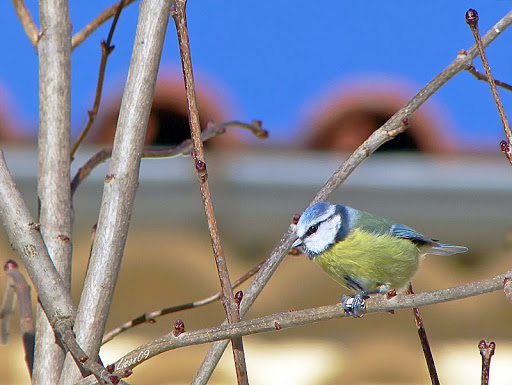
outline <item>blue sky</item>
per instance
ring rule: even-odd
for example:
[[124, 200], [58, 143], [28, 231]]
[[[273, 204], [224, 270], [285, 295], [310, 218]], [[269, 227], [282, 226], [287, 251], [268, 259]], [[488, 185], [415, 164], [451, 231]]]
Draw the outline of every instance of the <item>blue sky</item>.
[[[466, 49], [474, 43], [464, 17], [467, 8], [474, 8], [480, 13], [480, 27], [482, 34], [512, 8], [512, 0], [460, 1], [434, 0], [427, 3], [407, 0], [376, 1], [348, 1], [332, 0], [320, 2], [277, 0], [271, 3], [228, 0], [222, 1], [206, 1], [188, 0], [188, 15], [193, 63], [197, 74], [222, 87], [232, 105], [233, 118], [245, 120], [261, 119], [272, 135], [271, 140], [285, 142], [299, 136], [305, 110], [319, 101], [336, 86], [356, 78], [391, 79], [396, 78], [408, 83], [413, 91], [418, 90], [454, 59], [460, 49]], [[503, 132], [488, 86], [466, 73], [461, 73], [440, 91], [431, 102], [441, 108], [454, 123], [452, 129], [462, 142], [474, 148], [496, 149]], [[0, 63], [0, 84], [10, 96], [15, 112], [30, 131], [35, 133], [37, 126], [37, 97], [38, 60], [15, 15], [12, 3], [4, 0], [0, 5], [2, 20], [0, 31], [4, 55]], [[77, 134], [85, 122], [93, 100], [100, 57], [99, 41], [108, 34], [109, 22], [74, 51], [72, 62], [72, 114], [73, 132]], [[138, 13], [138, 2], [124, 10], [114, 36], [115, 51], [109, 59], [105, 87], [106, 95], [122, 86], [127, 73]], [[494, 77], [512, 82], [512, 30], [505, 32], [487, 51]], [[92, 0], [70, 2], [72, 21], [76, 33], [101, 10], [114, 2]], [[161, 65], [173, 69], [179, 68], [179, 55], [174, 27], [171, 20]], [[38, 25], [37, 1], [31, 0], [26, 2]], [[512, 96], [504, 90], [502, 96], [506, 111], [510, 111]], [[474, 61], [477, 68], [481, 69], [480, 61]]]

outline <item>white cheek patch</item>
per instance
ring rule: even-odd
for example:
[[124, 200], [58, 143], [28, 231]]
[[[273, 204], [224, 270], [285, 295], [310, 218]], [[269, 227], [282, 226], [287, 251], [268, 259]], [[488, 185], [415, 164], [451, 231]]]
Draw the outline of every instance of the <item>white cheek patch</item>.
[[304, 245], [308, 250], [312, 254], [319, 254], [326, 250], [336, 242], [336, 237], [338, 232], [341, 225], [341, 218], [339, 215], [335, 215], [320, 224], [318, 230], [313, 234], [309, 236], [303, 241]]

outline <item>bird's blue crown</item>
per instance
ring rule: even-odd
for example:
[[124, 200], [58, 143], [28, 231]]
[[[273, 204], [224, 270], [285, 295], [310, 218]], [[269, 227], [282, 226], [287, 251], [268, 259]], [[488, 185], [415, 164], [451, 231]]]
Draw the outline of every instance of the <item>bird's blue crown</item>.
[[326, 202], [319, 202], [307, 209], [302, 215], [300, 219], [300, 222], [305, 223], [309, 223], [314, 219], [319, 217], [330, 211], [332, 206], [330, 203]]

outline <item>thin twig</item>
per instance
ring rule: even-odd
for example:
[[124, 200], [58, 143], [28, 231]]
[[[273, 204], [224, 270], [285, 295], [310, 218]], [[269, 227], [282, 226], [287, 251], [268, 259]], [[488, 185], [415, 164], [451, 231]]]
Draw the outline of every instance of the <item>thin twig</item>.
[[500, 98], [496, 86], [495, 81], [492, 75], [488, 61], [486, 57], [479, 31], [478, 24], [479, 17], [477, 11], [473, 9], [469, 9], [466, 13], [466, 21], [472, 32], [476, 43], [487, 78], [490, 87], [493, 95], [504, 130], [507, 140], [504, 144], [504, 140], [500, 143], [500, 147], [508, 159], [510, 164], [512, 165], [512, 133]]
[[12, 0], [16, 13], [20, 21], [27, 36], [36, 50], [37, 50], [38, 41], [39, 37], [39, 31], [33, 20], [33, 19], [23, 0]]
[[494, 342], [489, 343], [485, 340], [481, 340], [478, 345], [482, 359], [481, 383], [481, 385], [489, 385], [490, 363], [491, 359], [495, 352], [495, 348], [496, 346]]
[[[360, 164], [374, 151], [381, 145], [390, 139], [389, 133], [403, 125], [403, 120], [409, 117], [437, 91], [458, 73], [468, 68], [478, 53], [477, 47], [473, 46], [470, 50], [458, 55], [454, 61], [431, 81], [403, 107], [380, 128], [376, 131], [341, 165], [315, 197], [310, 205], [327, 198], [355, 169]], [[276, 247], [271, 253], [265, 264], [244, 292], [244, 297], [240, 305], [240, 313], [242, 317], [246, 314], [277, 268], [296, 238], [294, 225], [291, 225]], [[206, 384], [228, 344], [224, 341], [213, 343], [204, 359], [192, 383], [193, 385]], [[506, 15], [486, 33], [482, 40], [485, 48], [512, 24], [512, 11]]]
[[137, 0], [120, 0], [119, 2], [107, 8], [103, 11], [93, 20], [85, 27], [80, 31], [73, 36], [72, 41], [72, 49], [74, 49], [79, 45], [85, 41], [91, 34], [105, 22], [116, 14], [117, 10], [121, 3], [124, 3], [124, 8]]
[[84, 129], [79, 137], [72, 147], [70, 155], [71, 162], [73, 161], [76, 151], [89, 132], [98, 113], [102, 92], [107, 61], [109, 56], [114, 50], [115, 46], [111, 45], [113, 34], [125, 2], [127, 0], [121, 0], [118, 4], [106, 42], [103, 39], [100, 44], [102, 53], [99, 71], [95, 98], [92, 109], [88, 111], [88, 120]]
[[[277, 331], [288, 328], [306, 325], [316, 322], [343, 318], [347, 317], [341, 303], [303, 310], [282, 312], [248, 320], [243, 320], [237, 323], [229, 324], [182, 333], [177, 337], [171, 332], [155, 340], [142, 345], [115, 362], [115, 369], [114, 374], [120, 377], [124, 377], [123, 372], [127, 369], [132, 369], [151, 358], [164, 352], [187, 346], [208, 343], [213, 341], [226, 340], [241, 336], [266, 332]], [[398, 295], [388, 299], [386, 295], [373, 295], [366, 301], [366, 314], [388, 312], [393, 310], [406, 309], [447, 302], [501, 290], [503, 286], [503, 281], [506, 274], [502, 274], [495, 277], [459, 286], [424, 293], [407, 295]], [[82, 385], [95, 383], [93, 378], [88, 378], [75, 383]]]
[[[475, 68], [473, 64], [466, 70], [471, 74], [477, 79], [483, 81], [488, 82], [488, 77], [484, 74], [480, 72]], [[512, 91], [512, 85], [509, 84], [505, 82], [495, 79], [494, 79], [496, 86], [497, 86], [509, 91]]]
[[[435, 364], [434, 360], [430, 346], [419, 308], [415, 307], [412, 310], [414, 317], [417, 330], [420, 341], [429, 373], [432, 385], [439, 385], [440, 383]], [[410, 282], [408, 291], [410, 294], [414, 294], [413, 288]]]
[[87, 267], [85, 271], [87, 271], [89, 270], [89, 266], [93, 251], [93, 248], [96, 236], [97, 228], [98, 224], [96, 222], [92, 227], [91, 235], [91, 239], [89, 253]]
[[[256, 120], [250, 123], [246, 123], [238, 121], [232, 121], [226, 122], [216, 125], [208, 124], [208, 126], [202, 133], [202, 138], [203, 142], [217, 136], [225, 133], [227, 128], [240, 127], [248, 130], [259, 138], [266, 138], [268, 134], [262, 127], [262, 122]], [[73, 196], [81, 182], [90, 175], [95, 168], [110, 158], [112, 154], [112, 148], [107, 148], [100, 151], [90, 158], [76, 173], [71, 183], [71, 194]], [[175, 146], [161, 148], [157, 147], [144, 147], [142, 155], [142, 158], [168, 158], [181, 155], [185, 156], [189, 156], [193, 148], [191, 140], [187, 139], [180, 144]]]
[[[235, 300], [224, 253], [222, 248], [216, 221], [208, 180], [207, 165], [205, 160], [199, 118], [190, 49], [186, 16], [186, 0], [173, 0], [171, 13], [175, 23], [180, 51], [188, 108], [190, 129], [193, 146], [192, 155], [197, 173], [205, 213], [207, 220], [216, 265], [221, 286], [222, 296], [221, 300], [229, 323], [235, 323], [240, 321], [239, 306]], [[232, 344], [234, 360], [238, 383], [244, 385], [248, 384], [248, 378], [242, 338], [232, 339]]]
[[[145, 313], [138, 317], [105, 334], [103, 338], [102, 345], [110, 341], [122, 333], [132, 328], [145, 323], [154, 323], [157, 318], [169, 314], [188, 309], [195, 308], [209, 304], [220, 299], [221, 297], [221, 293], [220, 291], [213, 295], [193, 302], [173, 306], [147, 313]], [[264, 262], [262, 262], [254, 267], [233, 283], [233, 289], [239, 286], [244, 282], [257, 273]]]

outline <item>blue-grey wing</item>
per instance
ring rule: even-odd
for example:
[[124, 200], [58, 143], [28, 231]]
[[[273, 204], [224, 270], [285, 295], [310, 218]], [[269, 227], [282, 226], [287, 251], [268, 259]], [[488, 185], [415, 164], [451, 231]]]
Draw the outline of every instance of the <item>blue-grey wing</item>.
[[435, 245], [436, 241], [421, 234], [410, 228], [406, 226], [401, 224], [396, 223], [391, 226], [390, 231], [391, 234], [399, 238], [408, 239], [415, 243], [422, 245], [429, 244]]
[[399, 238], [408, 239], [420, 246], [427, 245], [432, 246], [428, 249], [427, 253], [445, 256], [455, 255], [454, 254], [466, 252], [468, 249], [463, 246], [458, 246], [447, 244], [442, 243], [438, 243], [437, 240], [429, 238], [404, 225], [398, 224], [393, 224], [390, 230], [391, 234]]

